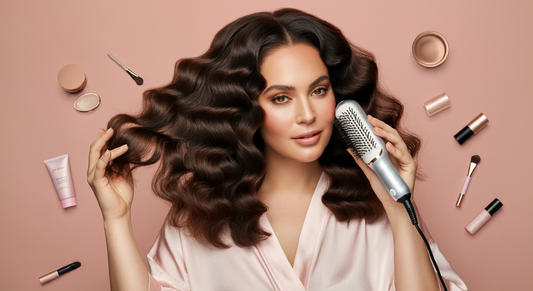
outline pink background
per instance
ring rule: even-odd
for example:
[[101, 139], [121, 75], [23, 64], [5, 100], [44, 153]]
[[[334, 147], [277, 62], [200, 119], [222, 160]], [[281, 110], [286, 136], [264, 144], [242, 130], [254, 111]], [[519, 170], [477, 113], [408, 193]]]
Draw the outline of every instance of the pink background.
[[[533, 103], [531, 89], [533, 40], [531, 36], [533, 3], [529, 1], [279, 1], [102, 1], [29, 1], [1, 0], [0, 5], [0, 85], [3, 103], [0, 108], [2, 166], [0, 176], [2, 188], [0, 198], [0, 290], [109, 290], [106, 253], [101, 214], [86, 180], [88, 146], [113, 114], [138, 110], [143, 90], [165, 84], [171, 79], [174, 63], [179, 58], [197, 56], [205, 51], [215, 33], [225, 24], [244, 14], [283, 7], [296, 7], [315, 14], [338, 25], [353, 42], [375, 53], [380, 67], [382, 84], [406, 104], [405, 125], [424, 140], [419, 163], [427, 179], [417, 182], [416, 199], [425, 221], [444, 254], [471, 290], [529, 290], [533, 243], [531, 179], [532, 156], [529, 150], [532, 140], [529, 117]], [[151, 193], [150, 186], [152, 169], [139, 170], [133, 218], [135, 231], [141, 253], [145, 255], [153, 243], [168, 207]], [[449, 59], [439, 67], [430, 69], [419, 66], [411, 57], [411, 43], [424, 30], [435, 30], [447, 37], [450, 47]], [[62, 210], [43, 160], [69, 153], [78, 206]], [[78, 94], [65, 93], [57, 83], [57, 74], [62, 65], [76, 63], [84, 69], [88, 79], [87, 87]], [[497, 196], [505, 206], [473, 237], [463, 228]], [[491, 120], [488, 126], [461, 146], [452, 137], [481, 111]], [[80, 113], [73, 109], [74, 100], [82, 93], [97, 92], [102, 98], [101, 106], [91, 113]], [[462, 207], [458, 209], [454, 205], [464, 182], [470, 158], [475, 153], [483, 159], [474, 175]], [[445, 91], [451, 99], [452, 107], [430, 118], [421, 103]], [[74, 261], [80, 261], [83, 267], [41, 287], [37, 277]], [[105, 55], [110, 52], [145, 79], [144, 86], [137, 86], [129, 76]]]

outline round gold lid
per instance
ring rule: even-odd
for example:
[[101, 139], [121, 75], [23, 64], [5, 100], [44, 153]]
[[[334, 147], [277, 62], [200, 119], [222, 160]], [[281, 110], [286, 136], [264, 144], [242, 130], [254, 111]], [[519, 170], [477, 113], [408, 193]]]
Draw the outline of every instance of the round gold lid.
[[448, 56], [449, 50], [448, 42], [443, 35], [435, 31], [425, 31], [418, 35], [413, 42], [412, 47], [412, 53], [414, 58], [421, 66], [428, 67], [434, 67], [438, 66], [444, 62]]

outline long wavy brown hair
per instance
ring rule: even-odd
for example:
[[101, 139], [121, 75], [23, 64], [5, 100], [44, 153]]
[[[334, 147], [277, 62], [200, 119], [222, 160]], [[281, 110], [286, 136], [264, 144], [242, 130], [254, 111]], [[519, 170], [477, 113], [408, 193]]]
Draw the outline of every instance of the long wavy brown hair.
[[[159, 167], [152, 181], [153, 192], [170, 203], [169, 222], [176, 227], [183, 228], [198, 241], [221, 248], [230, 246], [222, 240], [222, 233], [229, 233], [237, 246], [251, 246], [271, 235], [259, 225], [259, 219], [268, 209], [255, 195], [262, 184], [265, 172], [262, 140], [258, 130], [264, 121], [264, 113], [256, 99], [265, 88], [266, 82], [260, 73], [260, 66], [265, 57], [279, 47], [294, 44], [307, 44], [316, 48], [327, 67], [337, 102], [347, 99], [353, 99], [359, 102], [368, 114], [375, 116], [398, 130], [414, 157], [420, 148], [420, 140], [399, 127], [404, 105], [378, 85], [378, 68], [372, 54], [350, 43], [337, 27], [312, 15], [293, 9], [282, 9], [272, 12], [255, 13], [235, 20], [217, 33], [209, 49], [199, 57], [181, 59], [176, 63], [174, 77], [168, 85], [144, 91], [142, 110], [138, 115], [118, 114], [107, 125], [115, 130], [115, 134], [108, 144], [109, 149], [128, 143], [129, 151], [115, 160], [107, 169], [107, 176], [119, 175], [131, 179], [134, 168], [159, 162]], [[341, 222], [363, 217], [371, 222], [383, 214], [383, 208], [363, 173], [346, 150], [346, 145], [336, 130], [319, 161], [331, 184], [321, 200]]]

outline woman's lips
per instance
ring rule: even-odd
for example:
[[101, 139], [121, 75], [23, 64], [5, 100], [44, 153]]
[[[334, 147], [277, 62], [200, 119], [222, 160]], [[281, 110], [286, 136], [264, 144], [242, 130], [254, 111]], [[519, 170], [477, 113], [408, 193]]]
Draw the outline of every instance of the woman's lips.
[[302, 134], [296, 137], [292, 138], [296, 143], [303, 145], [311, 145], [316, 144], [319, 140], [321, 135], [321, 131], [315, 130], [317, 131], [314, 131]]

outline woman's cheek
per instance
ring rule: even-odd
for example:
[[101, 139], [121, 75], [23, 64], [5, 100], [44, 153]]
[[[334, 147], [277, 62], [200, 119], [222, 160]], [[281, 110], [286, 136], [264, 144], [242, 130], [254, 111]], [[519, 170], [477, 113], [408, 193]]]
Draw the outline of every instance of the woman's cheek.
[[336, 101], [334, 95], [332, 97], [328, 98], [327, 97], [327, 101], [322, 107], [321, 112], [323, 112], [323, 119], [329, 123], [330, 121], [332, 124], [335, 117], [335, 113]]
[[290, 125], [288, 121], [289, 117], [287, 113], [283, 111], [265, 112], [265, 119], [263, 125], [263, 131], [267, 133], [283, 133], [288, 131]]

